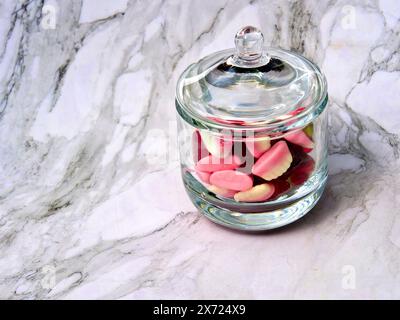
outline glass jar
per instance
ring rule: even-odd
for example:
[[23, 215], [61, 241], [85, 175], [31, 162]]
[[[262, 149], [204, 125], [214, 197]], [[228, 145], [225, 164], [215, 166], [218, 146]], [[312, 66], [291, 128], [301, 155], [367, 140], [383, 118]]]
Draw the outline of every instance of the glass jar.
[[254, 27], [243, 27], [235, 36], [235, 48], [214, 53], [189, 66], [182, 74], [177, 83], [176, 106], [178, 117], [178, 137], [183, 181], [187, 192], [193, 203], [206, 217], [219, 224], [239, 230], [266, 230], [286, 225], [305, 215], [319, 201], [327, 180], [327, 115], [324, 111], [328, 100], [326, 79], [317, 66], [299, 54], [276, 48], [264, 47], [262, 33]]

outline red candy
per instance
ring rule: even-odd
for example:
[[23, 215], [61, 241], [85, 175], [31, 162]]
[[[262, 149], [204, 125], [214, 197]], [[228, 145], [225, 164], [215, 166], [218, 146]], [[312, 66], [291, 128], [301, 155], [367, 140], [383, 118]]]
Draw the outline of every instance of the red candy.
[[307, 181], [311, 174], [314, 169], [315, 164], [314, 160], [310, 157], [308, 155], [308, 157], [295, 167], [290, 172], [289, 180], [292, 185], [297, 186], [301, 185], [305, 182]]
[[291, 185], [290, 184], [287, 180], [281, 179], [280, 178], [273, 181], [273, 184], [275, 188], [274, 193], [271, 197], [272, 198], [276, 198], [281, 195], [285, 192], [289, 190]]
[[197, 130], [193, 132], [192, 138], [192, 142], [193, 158], [194, 163], [196, 163], [201, 159], [209, 155], [209, 153], [207, 149], [202, 141], [201, 136], [198, 130]]

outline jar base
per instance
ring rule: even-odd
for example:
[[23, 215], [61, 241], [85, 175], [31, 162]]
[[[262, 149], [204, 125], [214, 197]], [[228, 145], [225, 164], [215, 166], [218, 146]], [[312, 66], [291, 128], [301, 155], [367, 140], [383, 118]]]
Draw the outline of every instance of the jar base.
[[305, 196], [289, 204], [285, 204], [284, 207], [271, 209], [264, 212], [250, 213], [252, 212], [242, 213], [219, 207], [206, 200], [188, 188], [186, 190], [197, 209], [210, 220], [220, 225], [237, 230], [248, 231], [263, 231], [278, 228], [289, 224], [299, 219], [308, 213], [316, 204], [320, 198], [324, 190], [326, 183], [326, 176], [320, 183], [317, 188]]

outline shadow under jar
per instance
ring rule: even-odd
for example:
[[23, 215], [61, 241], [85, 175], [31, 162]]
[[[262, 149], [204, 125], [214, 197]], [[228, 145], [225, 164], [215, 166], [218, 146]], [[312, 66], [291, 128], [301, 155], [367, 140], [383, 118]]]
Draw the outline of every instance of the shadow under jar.
[[302, 217], [317, 203], [324, 189], [327, 178], [327, 116], [324, 110], [328, 101], [326, 80], [317, 66], [299, 54], [276, 48], [264, 48], [262, 32], [251, 26], [240, 29], [235, 38], [236, 48], [214, 53], [189, 66], [183, 73], [177, 83], [176, 106], [178, 117], [178, 135], [183, 183], [194, 205], [207, 217], [217, 223], [231, 228], [243, 230], [265, 230], [284, 226]]

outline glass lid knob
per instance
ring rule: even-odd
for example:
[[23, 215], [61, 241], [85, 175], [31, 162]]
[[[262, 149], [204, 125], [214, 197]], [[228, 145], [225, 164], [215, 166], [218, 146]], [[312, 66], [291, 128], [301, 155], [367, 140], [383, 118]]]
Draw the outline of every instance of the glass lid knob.
[[260, 67], [268, 63], [270, 59], [264, 51], [264, 37], [261, 31], [255, 27], [251, 26], [246, 26], [238, 31], [235, 36], [236, 54], [232, 57], [231, 62], [234, 66], [248, 68]]

